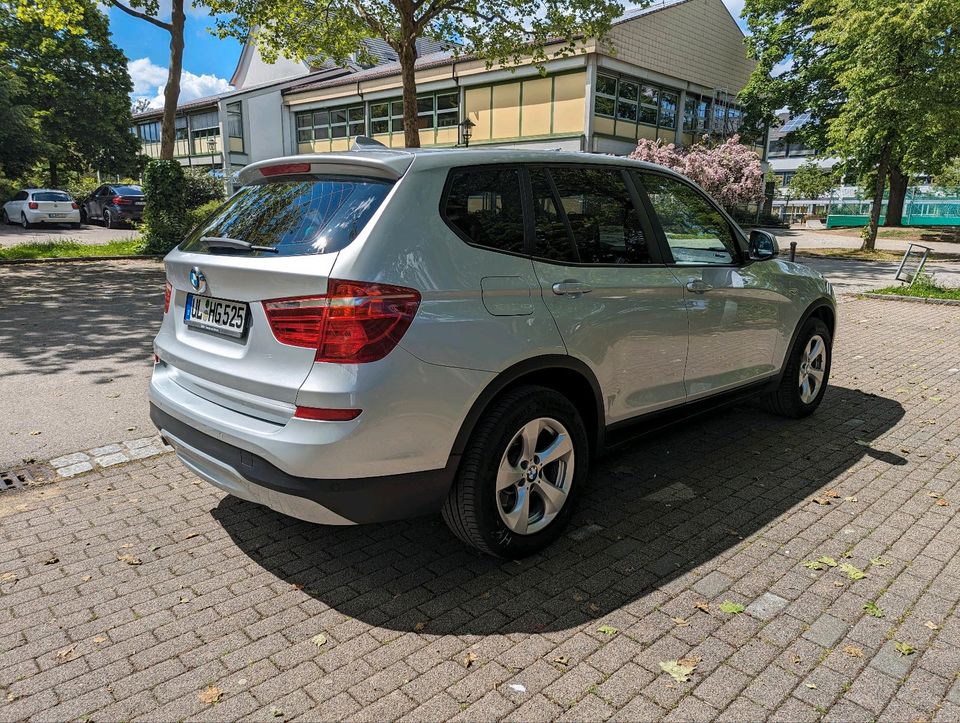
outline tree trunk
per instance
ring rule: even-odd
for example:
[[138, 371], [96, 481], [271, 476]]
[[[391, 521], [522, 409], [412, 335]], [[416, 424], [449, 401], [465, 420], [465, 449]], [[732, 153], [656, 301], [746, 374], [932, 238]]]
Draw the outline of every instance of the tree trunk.
[[54, 159], [49, 159], [49, 167], [50, 187], [56, 189], [59, 185], [59, 171], [57, 161]]
[[888, 170], [890, 155], [890, 145], [885, 143], [879, 160], [869, 223], [862, 243], [861, 250], [874, 250], [875, 246], [881, 208]]
[[173, 159], [175, 148], [175, 123], [176, 111], [179, 98], [184, 44], [184, 29], [185, 23], [184, 0], [173, 0], [171, 11], [170, 50], [170, 58], [167, 81], [164, 90], [164, 103], [161, 130], [161, 136], [160, 159]]
[[398, 52], [401, 69], [404, 137], [405, 146], [409, 148], [420, 148], [420, 137], [417, 125], [417, 114], [415, 68], [415, 63], [417, 58], [416, 39], [413, 35], [412, 30], [408, 31], [402, 30], [403, 40]]
[[902, 219], [909, 178], [908, 174], [903, 173], [898, 163], [891, 163], [889, 171], [890, 188], [888, 198], [888, 203], [884, 226], [902, 226]]

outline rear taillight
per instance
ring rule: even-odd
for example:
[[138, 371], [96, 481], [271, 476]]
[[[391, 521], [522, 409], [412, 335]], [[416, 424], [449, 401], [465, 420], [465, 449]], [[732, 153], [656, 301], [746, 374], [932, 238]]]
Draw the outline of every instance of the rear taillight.
[[172, 285], [168, 280], [165, 284], [165, 298], [164, 313], [166, 314], [169, 310], [172, 294]]
[[113, 205], [128, 205], [132, 203], [132, 201], [119, 195], [117, 195], [112, 198]]
[[315, 361], [320, 362], [343, 363], [366, 363], [382, 359], [398, 344], [415, 316], [420, 302], [420, 295], [416, 290], [398, 286], [330, 279], [326, 295], [263, 301], [264, 309], [274, 335], [280, 343], [316, 349]]
[[31, 210], [35, 210], [39, 208], [38, 202], [32, 201], [28, 202], [28, 206]]
[[76, 202], [72, 202], [71, 205], [72, 209], [76, 210], [80, 208]]

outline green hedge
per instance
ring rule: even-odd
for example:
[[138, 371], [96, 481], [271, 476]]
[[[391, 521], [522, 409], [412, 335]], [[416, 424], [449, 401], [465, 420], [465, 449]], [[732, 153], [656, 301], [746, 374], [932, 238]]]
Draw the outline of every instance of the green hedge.
[[145, 248], [147, 253], [166, 254], [178, 244], [187, 230], [187, 208], [185, 200], [185, 184], [183, 168], [176, 160], [155, 160], [150, 161], [144, 171], [144, 189], [146, 200], [144, 215], [145, 228], [144, 232]]

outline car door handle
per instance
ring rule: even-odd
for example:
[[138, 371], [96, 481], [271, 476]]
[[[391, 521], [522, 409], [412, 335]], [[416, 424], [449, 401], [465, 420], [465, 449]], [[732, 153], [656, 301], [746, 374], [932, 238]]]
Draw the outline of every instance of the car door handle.
[[552, 284], [552, 291], [558, 295], [579, 295], [591, 292], [593, 287], [586, 283], [573, 280], [566, 280]]
[[714, 288], [713, 286], [699, 279], [691, 279], [686, 285], [686, 289], [695, 293], [703, 293]]

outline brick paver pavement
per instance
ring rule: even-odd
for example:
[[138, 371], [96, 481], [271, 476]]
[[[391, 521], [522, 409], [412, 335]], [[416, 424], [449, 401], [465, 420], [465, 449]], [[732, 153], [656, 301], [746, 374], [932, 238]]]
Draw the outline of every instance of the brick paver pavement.
[[[538, 720], [709, 720], [957, 720], [960, 716], [960, 517], [960, 309], [874, 301], [845, 301], [831, 389], [818, 414], [804, 421], [785, 421], [746, 406], [649, 438], [597, 465], [569, 535], [542, 555], [517, 563], [477, 557], [456, 542], [436, 518], [354, 528], [326, 528], [302, 523], [226, 496], [197, 481], [170, 455], [0, 497], [0, 719], [258, 719]], [[681, 684], [660, 670], [660, 662], [693, 657], [697, 665]], [[747, 606], [740, 615], [719, 610], [725, 600]], [[802, 563], [832, 557], [813, 570]]]

